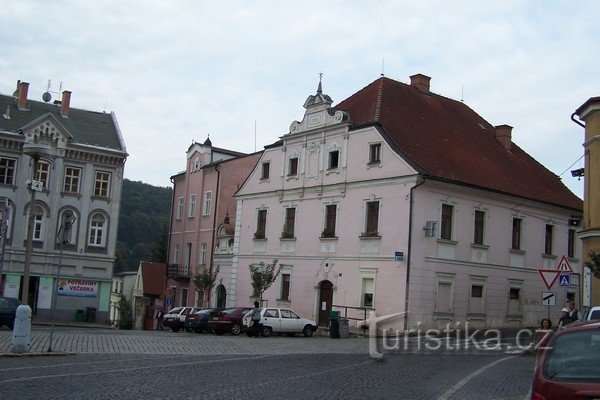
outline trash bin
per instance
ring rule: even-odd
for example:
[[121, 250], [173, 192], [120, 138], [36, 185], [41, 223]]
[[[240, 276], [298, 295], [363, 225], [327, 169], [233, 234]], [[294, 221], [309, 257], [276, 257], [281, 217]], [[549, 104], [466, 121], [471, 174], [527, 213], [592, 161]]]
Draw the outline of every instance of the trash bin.
[[342, 338], [349, 338], [350, 336], [349, 327], [349, 323], [348, 319], [344, 318], [340, 318], [338, 319], [339, 331], [339, 337]]
[[339, 323], [340, 319], [339, 317], [329, 318], [329, 334], [330, 338], [340, 338], [340, 327]]
[[88, 322], [96, 322], [96, 308], [92, 307], [88, 307], [86, 308], [86, 312], [85, 321]]
[[336, 318], [340, 317], [340, 311], [338, 310], [330, 310], [329, 315], [329, 319]]
[[85, 310], [80, 309], [76, 310], [75, 318], [75, 322], [80, 322], [84, 321], [84, 311]]

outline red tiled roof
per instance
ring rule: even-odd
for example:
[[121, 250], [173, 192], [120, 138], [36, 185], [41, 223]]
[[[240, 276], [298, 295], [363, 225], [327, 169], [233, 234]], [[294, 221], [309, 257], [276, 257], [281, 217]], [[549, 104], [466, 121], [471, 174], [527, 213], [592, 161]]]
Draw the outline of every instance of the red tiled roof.
[[582, 211], [583, 202], [566, 187], [558, 177], [513, 143], [511, 151], [507, 151], [495, 137], [495, 128], [465, 104], [433, 93], [422, 93], [412, 86], [383, 77], [373, 82], [337, 105], [335, 109], [347, 111], [354, 128], [372, 125], [378, 126], [389, 145], [418, 171], [428, 177], [505, 193], [525, 198]]
[[166, 267], [164, 263], [141, 262], [144, 293], [145, 297], [147, 295], [161, 296], [165, 288], [165, 277]]

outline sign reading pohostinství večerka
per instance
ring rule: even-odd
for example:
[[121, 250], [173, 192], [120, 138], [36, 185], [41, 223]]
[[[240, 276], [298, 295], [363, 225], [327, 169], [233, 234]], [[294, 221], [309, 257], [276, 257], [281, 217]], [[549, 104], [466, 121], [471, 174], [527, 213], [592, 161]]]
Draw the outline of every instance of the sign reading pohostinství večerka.
[[57, 295], [62, 296], [87, 297], [97, 297], [97, 291], [98, 286], [97, 281], [88, 280], [72, 279], [60, 279], [58, 283]]

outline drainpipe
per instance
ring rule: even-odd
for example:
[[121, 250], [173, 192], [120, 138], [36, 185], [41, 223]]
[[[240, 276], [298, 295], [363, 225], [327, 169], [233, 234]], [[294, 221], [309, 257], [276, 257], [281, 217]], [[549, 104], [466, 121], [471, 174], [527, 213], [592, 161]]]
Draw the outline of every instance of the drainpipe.
[[408, 323], [409, 301], [409, 294], [410, 272], [412, 253], [411, 249], [412, 239], [413, 211], [414, 200], [413, 193], [414, 189], [422, 185], [425, 181], [421, 176], [417, 176], [417, 184], [410, 189], [410, 196], [409, 219], [409, 223], [408, 246], [407, 250], [408, 254], [407, 259], [407, 264], [405, 290], [405, 298], [404, 321], [404, 327], [405, 333], [408, 329]]
[[[212, 239], [210, 255], [209, 273], [211, 277], [213, 272], [213, 267], [214, 251], [216, 239], [216, 225], [218, 206], [220, 179], [220, 164], [216, 164], [215, 169], [217, 173], [217, 180], [214, 211], [213, 218], [212, 235]], [[208, 303], [210, 306], [210, 302], [211, 292], [212, 288], [209, 288], [208, 295]]]

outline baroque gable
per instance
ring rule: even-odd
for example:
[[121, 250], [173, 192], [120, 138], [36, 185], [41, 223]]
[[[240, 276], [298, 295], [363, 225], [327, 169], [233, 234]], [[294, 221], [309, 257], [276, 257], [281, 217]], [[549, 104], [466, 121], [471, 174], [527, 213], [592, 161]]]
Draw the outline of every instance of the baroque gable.
[[48, 113], [32, 121], [20, 129], [25, 139], [25, 144], [48, 144], [50, 147], [53, 155], [64, 157], [68, 142], [72, 140], [72, 135], [64, 127], [53, 115]]

